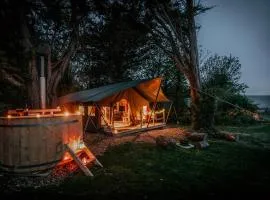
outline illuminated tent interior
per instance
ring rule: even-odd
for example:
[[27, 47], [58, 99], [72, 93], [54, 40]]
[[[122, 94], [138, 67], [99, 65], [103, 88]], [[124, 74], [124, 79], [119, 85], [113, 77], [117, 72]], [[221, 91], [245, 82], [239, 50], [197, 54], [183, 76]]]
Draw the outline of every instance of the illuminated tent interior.
[[151, 129], [165, 126], [165, 109], [157, 110], [156, 107], [157, 103], [164, 102], [170, 102], [161, 89], [161, 78], [154, 78], [156, 79], [144, 80], [138, 80], [118, 83], [73, 93], [60, 97], [58, 100], [60, 106], [69, 111], [74, 111], [78, 110], [84, 114], [85, 129], [89, 132], [104, 131], [104, 132], [115, 133], [138, 130], [139, 129]]

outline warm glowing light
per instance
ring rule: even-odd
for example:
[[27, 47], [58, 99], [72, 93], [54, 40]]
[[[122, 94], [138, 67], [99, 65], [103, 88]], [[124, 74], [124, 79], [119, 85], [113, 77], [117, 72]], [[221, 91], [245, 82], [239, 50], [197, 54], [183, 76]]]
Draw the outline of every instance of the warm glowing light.
[[163, 110], [157, 111], [156, 110], [155, 114], [160, 114], [164, 112], [165, 110], [166, 109], [161, 109]]
[[63, 160], [67, 160], [71, 158], [70, 157], [66, 155], [67, 156], [64, 156]]
[[40, 114], [37, 114], [36, 117], [39, 118], [40, 118]]
[[81, 112], [80, 111], [76, 111], [77, 116], [78, 115], [81, 115]]
[[71, 114], [69, 112], [65, 112], [64, 114], [65, 116], [69, 116]]
[[64, 161], [70, 160], [71, 158], [71, 156], [67, 153], [65, 153], [62, 159]]
[[82, 160], [83, 164], [86, 165], [87, 163], [87, 158], [83, 157]]
[[7, 118], [11, 118], [12, 116], [11, 115], [7, 115]]

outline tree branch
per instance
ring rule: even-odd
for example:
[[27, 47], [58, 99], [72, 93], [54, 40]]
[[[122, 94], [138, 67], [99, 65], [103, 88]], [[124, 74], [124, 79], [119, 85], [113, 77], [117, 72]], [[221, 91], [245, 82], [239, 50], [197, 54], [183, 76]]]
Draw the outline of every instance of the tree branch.
[[25, 87], [24, 82], [24, 81], [18, 74], [14, 74], [7, 72], [4, 68], [0, 68], [0, 80], [6, 81], [10, 83], [15, 86], [20, 87]]

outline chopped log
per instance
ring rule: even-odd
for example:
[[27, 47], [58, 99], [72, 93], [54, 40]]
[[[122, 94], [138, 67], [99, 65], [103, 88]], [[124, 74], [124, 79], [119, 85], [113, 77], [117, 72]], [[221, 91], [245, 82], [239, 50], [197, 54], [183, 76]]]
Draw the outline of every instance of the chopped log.
[[201, 141], [206, 140], [207, 134], [205, 133], [199, 133], [195, 132], [193, 133], [187, 137], [188, 139], [194, 142], [198, 142]]
[[156, 139], [156, 144], [159, 146], [166, 147], [170, 145], [174, 145], [173, 146], [176, 144], [176, 140], [173, 138], [171, 138], [163, 136], [158, 136]]

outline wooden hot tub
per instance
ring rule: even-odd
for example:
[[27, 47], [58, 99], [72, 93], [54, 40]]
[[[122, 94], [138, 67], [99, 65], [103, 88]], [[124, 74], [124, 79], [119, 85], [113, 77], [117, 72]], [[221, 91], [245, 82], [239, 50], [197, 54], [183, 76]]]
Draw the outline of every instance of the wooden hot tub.
[[0, 168], [5, 171], [15, 173], [32, 173], [36, 171], [46, 170], [52, 168], [60, 162], [65, 151], [64, 145], [68, 144], [71, 146], [78, 145], [83, 136], [82, 125], [82, 116], [80, 115], [71, 114], [67, 116], [63, 114], [58, 114], [56, 115], [33, 116], [1, 117], [0, 120]]

